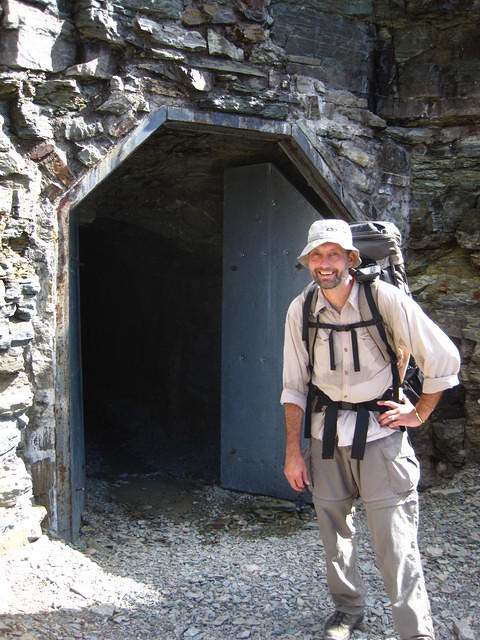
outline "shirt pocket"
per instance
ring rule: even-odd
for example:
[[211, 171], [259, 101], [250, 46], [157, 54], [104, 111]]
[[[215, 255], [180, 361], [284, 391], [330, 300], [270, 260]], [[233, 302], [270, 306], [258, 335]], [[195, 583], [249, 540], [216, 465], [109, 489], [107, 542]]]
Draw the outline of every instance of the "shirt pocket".
[[357, 334], [360, 362], [362, 362], [362, 355], [366, 365], [377, 365], [382, 368], [385, 366], [385, 361], [384, 356], [366, 328], [363, 327], [356, 330]]
[[[316, 363], [330, 363], [330, 344], [329, 342], [330, 330], [326, 329], [318, 329], [314, 345], [314, 354]], [[334, 352], [336, 357], [338, 356], [337, 351], [335, 339], [336, 338], [335, 331], [333, 337]]]
[[386, 471], [389, 484], [392, 491], [398, 495], [410, 492], [417, 487], [420, 477], [420, 466], [412, 446], [405, 431], [399, 439], [395, 435], [384, 438], [384, 446], [382, 450], [385, 461]]

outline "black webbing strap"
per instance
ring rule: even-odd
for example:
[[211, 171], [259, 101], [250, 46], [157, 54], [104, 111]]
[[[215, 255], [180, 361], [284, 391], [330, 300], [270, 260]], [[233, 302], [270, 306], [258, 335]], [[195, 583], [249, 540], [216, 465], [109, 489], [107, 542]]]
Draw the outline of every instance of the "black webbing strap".
[[311, 311], [311, 306], [316, 287], [315, 283], [312, 283], [312, 285], [307, 293], [303, 306], [303, 311], [302, 334], [302, 339], [308, 346], [308, 339], [309, 319], [309, 315]]
[[309, 315], [311, 311], [312, 300], [316, 290], [316, 284], [313, 282], [306, 295], [303, 307], [302, 339], [305, 343], [307, 349], [309, 361], [308, 366], [309, 377], [307, 398], [304, 419], [304, 438], [311, 438], [311, 422], [312, 406], [314, 391], [314, 386], [312, 383], [313, 366], [312, 355], [314, 352], [314, 348], [317, 335], [317, 329], [315, 332], [313, 343], [310, 347], [309, 344]]
[[[328, 396], [319, 389], [315, 388], [318, 400], [315, 407], [315, 411], [319, 411], [325, 406], [325, 413], [322, 450], [322, 459], [333, 459], [337, 433], [337, 427], [338, 409], [344, 409], [351, 410], [357, 413], [351, 453], [351, 459], [363, 460], [367, 438], [370, 411], [381, 413], [388, 410], [388, 407], [378, 405], [376, 400], [356, 404], [332, 401]], [[392, 390], [387, 390], [380, 400], [387, 400], [392, 398]]]
[[360, 369], [360, 363], [358, 349], [358, 341], [356, 329], [376, 325], [383, 322], [380, 316], [377, 318], [373, 318], [369, 320], [361, 321], [345, 325], [320, 322], [319, 320], [308, 320], [308, 328], [323, 329], [331, 330], [328, 337], [329, 344], [330, 364], [330, 370], [336, 370], [336, 364], [335, 359], [333, 337], [335, 331], [349, 331], [351, 335], [353, 361], [354, 363], [354, 370], [359, 373]]
[[369, 410], [362, 404], [358, 404], [354, 435], [352, 443], [351, 459], [363, 460], [366, 445], [369, 420]]
[[358, 349], [358, 343], [357, 334], [354, 328], [352, 328], [351, 331], [352, 352], [353, 356], [354, 368], [355, 373], [360, 371], [360, 365]]
[[334, 455], [334, 451], [337, 433], [337, 425], [338, 403], [333, 401], [325, 408], [325, 413], [323, 437], [322, 454], [322, 459], [332, 459]]
[[334, 333], [334, 329], [331, 329], [329, 335], [328, 339], [329, 343], [330, 366], [330, 370], [334, 371], [335, 369], [336, 371], [336, 366], [334, 350], [334, 344], [333, 339]]
[[306, 407], [304, 417], [304, 437], [308, 439], [311, 437], [311, 428], [312, 408], [313, 396], [314, 394], [313, 389], [313, 385], [310, 380], [308, 387], [308, 391], [307, 396]]

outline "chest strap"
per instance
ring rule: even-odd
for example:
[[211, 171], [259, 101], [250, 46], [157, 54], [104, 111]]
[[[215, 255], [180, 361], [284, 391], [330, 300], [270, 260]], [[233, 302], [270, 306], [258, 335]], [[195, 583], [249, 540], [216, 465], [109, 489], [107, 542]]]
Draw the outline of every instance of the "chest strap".
[[377, 325], [377, 326], [383, 321], [380, 319], [372, 319], [344, 325], [320, 322], [318, 319], [314, 321], [311, 320], [307, 323], [310, 328], [330, 330], [328, 336], [330, 360], [330, 370], [336, 370], [336, 364], [335, 359], [333, 337], [335, 331], [347, 331], [351, 333], [352, 352], [355, 373], [360, 371], [360, 363], [358, 349], [358, 341], [356, 329]]
[[333, 401], [326, 394], [316, 387], [314, 387], [314, 398], [312, 402], [312, 411], [319, 412], [325, 409], [325, 416], [323, 437], [322, 456], [323, 459], [333, 459], [337, 435], [337, 424], [338, 410], [348, 410], [357, 412], [351, 455], [352, 459], [363, 460], [367, 438], [370, 411], [381, 413], [385, 412], [389, 408], [377, 404], [377, 400], [390, 400], [393, 396], [391, 388], [385, 392], [382, 397], [371, 401], [360, 403], [351, 403], [340, 401]]

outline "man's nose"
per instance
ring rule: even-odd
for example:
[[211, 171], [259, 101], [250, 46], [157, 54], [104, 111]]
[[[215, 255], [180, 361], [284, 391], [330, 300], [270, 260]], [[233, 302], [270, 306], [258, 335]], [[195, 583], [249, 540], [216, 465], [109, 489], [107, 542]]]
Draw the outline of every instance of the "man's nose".
[[318, 262], [318, 268], [322, 269], [331, 267], [330, 266], [330, 262], [327, 256], [320, 256]]

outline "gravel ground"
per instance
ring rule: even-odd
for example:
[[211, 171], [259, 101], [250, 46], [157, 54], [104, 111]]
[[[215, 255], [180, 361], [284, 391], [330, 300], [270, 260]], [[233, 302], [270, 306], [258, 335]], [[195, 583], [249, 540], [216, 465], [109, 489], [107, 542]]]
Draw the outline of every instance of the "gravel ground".
[[[303, 511], [292, 503], [226, 491], [214, 486], [197, 486], [153, 474], [120, 476], [111, 480], [89, 480], [87, 506], [80, 538], [72, 545], [46, 537], [0, 558], [0, 639], [167, 640], [193, 638], [197, 640], [258, 639], [277, 638], [311, 640], [322, 637], [323, 621], [331, 609], [326, 587], [324, 559], [312, 509], [307, 504]], [[479, 519], [480, 494], [478, 476], [480, 466], [468, 466], [450, 481], [422, 493], [420, 541], [437, 632], [437, 640], [480, 640]], [[395, 640], [389, 605], [369, 546], [363, 509], [359, 504], [356, 523], [361, 539], [360, 552], [361, 568], [369, 589], [365, 631], [355, 631], [355, 640]]]

